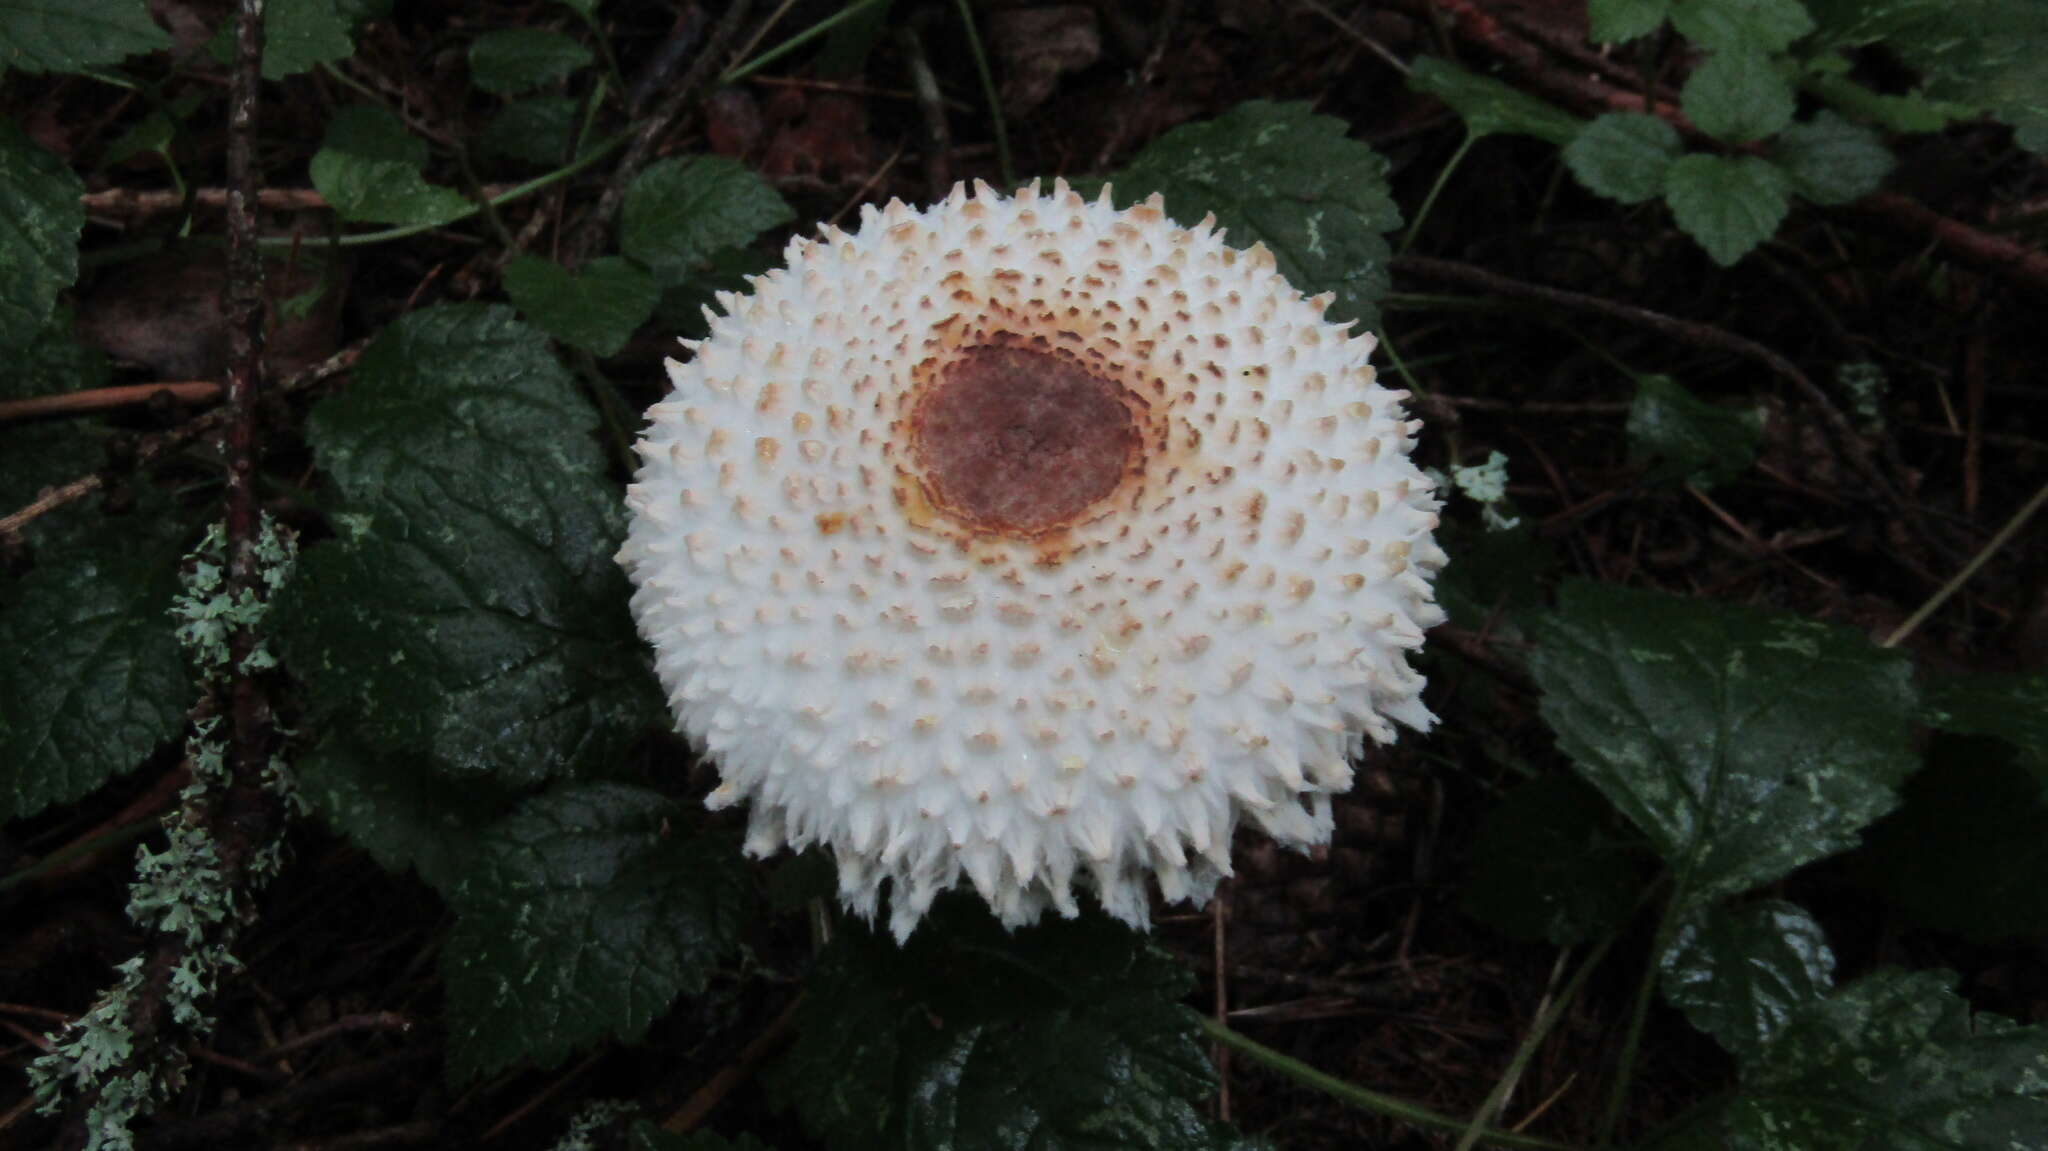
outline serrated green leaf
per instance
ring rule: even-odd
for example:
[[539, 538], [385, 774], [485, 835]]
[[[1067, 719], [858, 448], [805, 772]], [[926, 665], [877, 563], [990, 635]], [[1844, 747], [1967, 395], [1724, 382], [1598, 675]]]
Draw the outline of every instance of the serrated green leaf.
[[1214, 1080], [1190, 1013], [1178, 1001], [1192, 985], [1186, 972], [1142, 937], [1099, 916], [1043, 924], [1006, 935], [977, 903], [946, 899], [903, 948], [863, 927], [845, 929], [820, 958], [808, 981], [795, 1044], [768, 1076], [769, 1095], [781, 1107], [796, 1110], [807, 1131], [836, 1151], [1016, 1151], [1114, 1147], [1129, 1151], [1212, 1150], [1220, 1134], [1200, 1113]]
[[2029, 770], [2015, 747], [1986, 738], [1941, 737], [1932, 742], [1927, 766], [1905, 785], [1903, 807], [1872, 829], [1865, 848], [1852, 857], [1855, 873], [1916, 925], [1959, 933], [1975, 941], [2038, 938], [2048, 933], [2048, 800], [2040, 773]]
[[1674, 28], [1697, 46], [1717, 51], [1736, 49], [1765, 54], [1780, 53], [1815, 27], [1813, 20], [1799, 0], [1672, 0], [1670, 15]]
[[78, 241], [84, 225], [83, 184], [63, 161], [35, 144], [10, 120], [0, 117], [0, 346], [18, 347], [34, 339], [50, 319], [59, 293], [76, 279], [78, 267]]
[[445, 894], [462, 878], [484, 832], [512, 807], [511, 795], [476, 780], [453, 781], [435, 772], [432, 765], [402, 753], [379, 752], [363, 745], [344, 731], [331, 732], [293, 765], [295, 794], [302, 803], [331, 827], [365, 850], [379, 865], [394, 872], [415, 869], [423, 881]]
[[613, 761], [659, 712], [660, 697], [625, 609], [627, 587], [611, 557], [623, 532], [623, 510], [592, 435], [598, 419], [540, 333], [518, 322], [508, 308], [453, 304], [413, 313], [386, 329], [359, 359], [349, 391], [317, 404], [308, 422], [317, 460], [345, 498], [334, 516], [339, 538], [308, 548], [277, 609], [284, 652], [321, 713], [349, 716], [363, 739], [381, 750], [424, 752], [445, 772], [490, 773], [507, 785], [591, 771]]
[[1629, 844], [1614, 830], [1611, 809], [1598, 793], [1571, 776], [1552, 773], [1515, 788], [1482, 819], [1473, 849], [1473, 870], [1465, 888], [1462, 905], [1466, 913], [1512, 938], [1546, 941], [1558, 947], [1573, 946], [1626, 922], [1646, 879]]
[[479, 146], [486, 153], [521, 160], [534, 165], [554, 166], [565, 162], [576, 130], [580, 102], [572, 98], [559, 96], [538, 96], [513, 100], [497, 113], [479, 136]]
[[436, 224], [459, 218], [471, 208], [470, 202], [455, 190], [427, 183], [421, 173], [428, 157], [426, 144], [412, 135], [392, 112], [375, 105], [355, 105], [338, 110], [330, 123], [323, 144], [310, 162], [309, 171], [314, 186], [344, 220], [400, 225]]
[[1761, 444], [1765, 421], [1763, 409], [1754, 405], [1735, 409], [1703, 401], [1666, 375], [1640, 375], [1626, 426], [1631, 459], [1657, 462], [1649, 477], [1661, 481], [1684, 481], [1708, 488], [1734, 478], [1752, 466]]
[[1589, 37], [1598, 43], [1617, 43], [1637, 38], [1656, 30], [1664, 22], [1671, 0], [1588, 0]]
[[1684, 113], [1698, 128], [1717, 139], [1732, 143], [1754, 141], [1774, 134], [1790, 123], [1796, 105], [1793, 87], [1769, 57], [1757, 52], [1734, 49], [1714, 53], [1690, 75], [1680, 92]]
[[151, 19], [145, 0], [7, 0], [0, 4], [0, 76], [8, 69], [29, 73], [87, 71], [117, 64], [133, 55], [169, 48], [172, 39]]
[[1980, 1013], [1973, 1020], [1968, 1003], [1953, 992], [1955, 977], [1947, 972], [1904, 972], [1893, 970], [1868, 975], [1794, 1014], [1759, 1058], [1744, 1067], [1742, 1088], [1719, 1116], [1719, 1133], [1731, 1151], [1943, 1151], [1965, 1148], [2048, 1148], [2048, 1032]]
[[1680, 137], [1673, 126], [1659, 118], [1637, 113], [1606, 113], [1585, 125], [1565, 147], [1562, 156], [1574, 176], [1589, 190], [1625, 204], [1643, 203], [1659, 196], [1664, 192], [1666, 170], [1681, 151]]
[[745, 246], [766, 231], [794, 220], [794, 213], [777, 192], [738, 161], [723, 157], [707, 156], [661, 160], [641, 173], [628, 189], [623, 206], [621, 246], [623, 253], [653, 270], [666, 288], [686, 281], [709, 259], [722, 250]]
[[543, 257], [524, 254], [509, 262], [503, 275], [507, 293], [526, 316], [556, 338], [606, 357], [615, 354], [651, 315], [661, 294], [651, 274], [621, 256], [594, 259], [573, 272]]
[[0, 599], [0, 823], [83, 797], [113, 778], [135, 768], [160, 744], [177, 735], [193, 702], [192, 683], [168, 613], [178, 586], [179, 539], [163, 525], [131, 525], [125, 533], [116, 525], [92, 543], [49, 556]]
[[1728, 267], [1774, 234], [1790, 207], [1790, 181], [1775, 164], [1759, 157], [1694, 154], [1681, 157], [1666, 170], [1666, 200], [1680, 229], [1700, 243], [1716, 263]]
[[1682, 924], [1660, 961], [1662, 993], [1698, 1028], [1714, 1036], [1728, 1050], [1747, 1063], [1757, 1057], [1790, 1019], [1807, 1006], [1823, 999], [1832, 990], [1835, 959], [1820, 925], [1804, 909], [1782, 900], [1765, 900], [1737, 907], [1719, 905], [1700, 909]]
[[592, 63], [592, 51], [570, 36], [544, 29], [523, 27], [486, 32], [470, 44], [469, 56], [471, 81], [479, 90], [507, 96], [557, 81]]
[[1187, 225], [1212, 212], [1237, 247], [1264, 242], [1290, 283], [1308, 293], [1335, 292], [1330, 320], [1356, 320], [1368, 331], [1379, 328], [1378, 302], [1390, 288], [1387, 264], [1392, 254], [1383, 235], [1401, 226], [1400, 214], [1387, 189], [1385, 160], [1368, 146], [1347, 137], [1344, 121], [1314, 113], [1308, 104], [1251, 101], [1211, 121], [1178, 127], [1149, 144], [1112, 180], [1117, 203], [1128, 206], [1156, 192], [1163, 194], [1169, 216]]
[[2034, 773], [2048, 790], [2048, 673], [2038, 672], [2027, 674], [1979, 673], [1938, 676], [1928, 684], [1924, 719], [1932, 726], [1947, 732], [1995, 737], [2011, 743], [2020, 754], [2020, 764]]
[[1474, 136], [1504, 133], [1532, 136], [1562, 146], [1577, 134], [1582, 122], [1575, 116], [1502, 81], [1473, 73], [1445, 59], [1424, 55], [1414, 60], [1407, 81], [1411, 89], [1434, 97], [1456, 111]]
[[441, 962], [448, 989], [451, 1077], [464, 1082], [518, 1064], [553, 1066], [575, 1050], [607, 1039], [637, 1040], [680, 994], [701, 992], [714, 966], [735, 949], [749, 902], [746, 873], [736, 846], [687, 834], [682, 804], [652, 791], [618, 784], [594, 783], [565, 786], [535, 798], [483, 834], [468, 872], [449, 894], [459, 915]]
[[333, 0], [266, 0], [264, 15], [264, 50], [262, 72], [265, 78], [274, 81], [346, 59], [353, 53], [353, 19]]
[[1771, 157], [1791, 180], [1795, 191], [1809, 200], [1822, 205], [1846, 204], [1877, 191], [1894, 164], [1893, 156], [1876, 131], [1847, 120], [1825, 109], [1808, 121], [1787, 126], [1773, 143]]
[[1539, 625], [1529, 668], [1543, 693], [1541, 711], [1576, 768], [1644, 832], [1686, 885], [1676, 896], [1682, 903], [1745, 891], [1854, 844], [1861, 829], [1897, 804], [1896, 787], [1917, 765], [1905, 728], [1914, 703], [1909, 660], [1847, 629], [1799, 617], [1582, 581], [1564, 584], [1557, 611]]

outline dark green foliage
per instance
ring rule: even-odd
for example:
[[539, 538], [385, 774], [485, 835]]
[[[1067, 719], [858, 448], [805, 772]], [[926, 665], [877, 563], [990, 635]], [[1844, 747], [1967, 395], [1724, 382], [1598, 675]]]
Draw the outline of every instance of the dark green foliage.
[[1790, 183], [1782, 171], [1768, 161], [1754, 156], [1725, 156], [1696, 153], [1679, 158], [1666, 170], [1667, 198], [1678, 226], [1701, 244], [1718, 265], [1729, 266], [1773, 234], [1790, 209]]
[[1482, 820], [1474, 847], [1474, 866], [1464, 888], [1463, 910], [1493, 928], [1518, 939], [1546, 941], [1560, 947], [1573, 946], [1620, 926], [1630, 915], [1646, 880], [1638, 848], [1617, 831], [1612, 808], [1589, 786], [1567, 775], [1555, 773], [1521, 785], [1496, 804]]
[[1147, 1151], [1225, 1147], [1229, 1137], [1204, 1119], [1200, 1106], [1214, 1080], [1189, 1011], [1178, 1003], [1192, 985], [1187, 973], [1140, 936], [1099, 916], [1045, 923], [1006, 936], [984, 909], [958, 900], [943, 904], [902, 950], [885, 936], [855, 927], [841, 932], [808, 981], [797, 1043], [773, 1070], [769, 1089], [782, 1106], [795, 1109], [809, 1132], [836, 1151], [887, 1147], [901, 1151], [961, 1151], [1119, 1147]]
[[1680, 153], [1681, 143], [1677, 130], [1664, 120], [1637, 113], [1606, 113], [1584, 126], [1566, 146], [1562, 156], [1575, 177], [1590, 190], [1625, 204], [1644, 203], [1663, 195], [1667, 168]]
[[593, 437], [597, 417], [538, 333], [518, 323], [506, 308], [461, 305], [414, 312], [389, 328], [361, 357], [349, 392], [321, 402], [308, 423], [319, 461], [343, 497], [334, 514], [339, 538], [308, 549], [279, 609], [283, 648], [321, 713], [346, 719], [369, 745], [390, 752], [423, 753], [444, 772], [490, 772], [506, 783], [601, 770], [659, 713], [659, 698], [625, 608], [625, 581], [610, 558], [623, 531], [623, 513]]
[[592, 57], [590, 50], [575, 39], [557, 32], [536, 28], [516, 28], [486, 32], [471, 44], [469, 55], [471, 81], [479, 90], [507, 96], [555, 82], [590, 64]]
[[669, 1133], [649, 1121], [641, 1120], [631, 1128], [628, 1138], [628, 1151], [770, 1151], [767, 1145], [749, 1135], [741, 1135], [735, 1140], [728, 1140], [714, 1133], [697, 1130], [686, 1135]]
[[452, 189], [429, 184], [421, 174], [428, 156], [425, 142], [412, 135], [394, 114], [378, 105], [357, 105], [339, 110], [330, 122], [322, 147], [310, 161], [311, 183], [345, 220], [403, 225], [443, 223], [469, 211], [469, 201]]
[[[346, 59], [353, 51], [353, 26], [367, 5], [357, 0], [266, 0], [264, 11], [265, 48], [262, 69], [265, 79], [276, 80]], [[223, 22], [223, 30], [231, 28], [231, 22]], [[225, 41], [221, 58], [227, 58]]]
[[688, 281], [717, 252], [751, 243], [759, 234], [792, 221], [795, 215], [779, 194], [743, 165], [727, 157], [704, 157], [665, 159], [647, 167], [629, 187], [623, 208], [621, 251], [654, 271], [665, 287]]
[[446, 891], [459, 916], [442, 958], [451, 1018], [450, 1076], [462, 1082], [523, 1062], [549, 1067], [579, 1048], [612, 1038], [632, 1042], [681, 994], [701, 992], [714, 966], [733, 951], [749, 909], [748, 884], [736, 844], [684, 832], [682, 805], [655, 792], [616, 784], [570, 784], [534, 798], [480, 835], [460, 880]]
[[1439, 57], [1426, 56], [1415, 59], [1408, 80], [1410, 88], [1433, 96], [1455, 110], [1475, 137], [1501, 133], [1529, 135], [1562, 147], [1578, 134], [1582, 122], [1576, 117], [1499, 80], [1475, 74]]
[[565, 162], [578, 124], [579, 104], [574, 98], [557, 96], [532, 96], [511, 101], [493, 117], [478, 139], [479, 148], [486, 154], [520, 160], [532, 165], [551, 166]]
[[19, 347], [35, 339], [50, 319], [59, 293], [76, 278], [78, 267], [77, 243], [85, 221], [80, 199], [84, 185], [63, 161], [38, 146], [12, 121], [0, 117], [0, 219], [7, 223], [0, 231], [0, 346]]
[[1897, 804], [1896, 787], [1915, 766], [1905, 728], [1914, 704], [1909, 662], [1852, 632], [1807, 619], [1575, 580], [1563, 586], [1557, 611], [1540, 625], [1530, 668], [1543, 693], [1542, 712], [1577, 769], [1642, 830], [1678, 874], [1680, 905], [1749, 890], [1799, 866], [1853, 846], [1861, 828]]
[[1937, 676], [1926, 686], [1925, 719], [1932, 726], [1945, 731], [1994, 737], [2007, 741], [2020, 753], [2019, 763], [2036, 776], [2048, 796], [2048, 671], [2029, 674], [1986, 673]]
[[445, 894], [461, 879], [484, 831], [513, 804], [511, 793], [474, 779], [451, 780], [418, 755], [372, 750], [344, 733], [329, 734], [294, 765], [298, 799], [312, 812], [368, 852], [382, 866], [393, 871], [416, 870], [422, 880]]
[[[0, 425], [0, 505], [12, 510], [28, 503], [48, 486], [61, 483], [98, 464], [103, 454], [96, 424], [76, 419]], [[7, 372], [0, 372], [0, 400], [24, 399], [104, 386], [109, 372], [103, 354], [81, 344], [72, 334], [73, 321], [69, 309], [60, 307], [41, 331], [25, 343], [14, 346]], [[73, 530], [88, 537], [92, 534], [75, 513], [40, 518], [29, 525], [24, 534], [29, 541], [40, 544]]]
[[1716, 52], [1691, 74], [1682, 91], [1684, 113], [1702, 130], [1718, 139], [1732, 143], [1747, 142], [1770, 136], [1790, 123], [1795, 107], [1793, 88], [1767, 55], [1752, 51], [1734, 49]]
[[1737, 409], [1702, 401], [1666, 375], [1637, 376], [1637, 391], [1626, 426], [1632, 458], [1656, 461], [1650, 477], [1660, 480], [1678, 480], [1708, 487], [1736, 478], [1753, 464], [1762, 439], [1765, 418], [1760, 408]]
[[1967, 1003], [1953, 992], [1954, 977], [1944, 972], [1885, 971], [1867, 976], [1793, 1013], [1761, 1053], [1743, 1066], [1742, 1085], [1728, 1102], [1697, 1116], [1690, 1130], [1659, 1146], [1724, 1146], [1737, 1151], [1941, 1151], [1983, 1147], [2035, 1151], [2048, 1146], [2048, 1038], [2039, 1027], [2018, 1027], [1989, 1013], [1973, 1016]]
[[1784, 901], [1766, 900], [1737, 907], [1724, 905], [1702, 909], [1684, 922], [1660, 960], [1663, 994], [1667, 1000], [1684, 1011], [1694, 1026], [1713, 1035], [1727, 1049], [1745, 1061], [1760, 1055], [1789, 1020], [1832, 990], [1835, 960], [1822, 929], [1805, 910]]
[[0, 587], [0, 763], [0, 820], [13, 819], [86, 796], [115, 775], [132, 770], [159, 745], [178, 735], [192, 701], [191, 679], [169, 615], [183, 541], [173, 525], [130, 520], [101, 523], [95, 541], [46, 557], [37, 568], [13, 587]]
[[1401, 225], [1401, 214], [1386, 190], [1386, 161], [1365, 144], [1347, 137], [1343, 121], [1314, 114], [1306, 104], [1251, 101], [1214, 120], [1173, 129], [1146, 147], [1113, 179], [1117, 204], [1131, 204], [1155, 192], [1163, 194], [1169, 216], [1187, 225], [1212, 212], [1237, 247], [1264, 242], [1291, 283], [1304, 291], [1336, 293], [1329, 317], [1337, 321], [1357, 320], [1368, 331], [1379, 328], [1378, 302], [1390, 288], [1386, 265], [1391, 254], [1383, 235]]
[[1849, 203], [1877, 191], [1895, 163], [1877, 132], [1847, 120], [1825, 109], [1808, 121], [1787, 126], [1772, 145], [1771, 158], [1788, 174], [1797, 193], [1814, 203], [1826, 205]]
[[145, 0], [9, 0], [0, 6], [0, 76], [10, 69], [28, 73], [86, 71], [120, 63], [130, 56], [170, 47], [170, 40], [151, 18]]
[[543, 257], [524, 253], [507, 264], [504, 275], [506, 292], [525, 315], [555, 338], [606, 357], [615, 354], [650, 316], [660, 295], [653, 277], [641, 267], [621, 257], [599, 257], [572, 271]]

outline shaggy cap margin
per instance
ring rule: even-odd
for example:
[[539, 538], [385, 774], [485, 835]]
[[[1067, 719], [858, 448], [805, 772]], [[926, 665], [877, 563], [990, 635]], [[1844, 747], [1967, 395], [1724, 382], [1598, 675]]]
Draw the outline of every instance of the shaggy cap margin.
[[1204, 901], [1230, 869], [1232, 831], [1245, 814], [1276, 840], [1302, 849], [1330, 838], [1330, 796], [1348, 789], [1362, 745], [1433, 724], [1406, 656], [1443, 616], [1432, 600], [1438, 501], [1409, 455], [1418, 427], [1367, 363], [1376, 341], [1322, 318], [1332, 297], [1307, 298], [1285, 281], [1265, 247], [1231, 249], [1211, 217], [1189, 230], [1166, 218], [1159, 197], [1119, 212], [1106, 189], [1090, 203], [1059, 183], [1002, 197], [981, 183], [928, 208], [863, 208], [859, 228], [791, 240], [783, 267], [753, 280], [750, 294], [722, 293], [691, 359], [667, 363], [674, 391], [649, 410], [621, 562], [637, 587], [631, 603], [682, 732], [716, 761], [722, 778], [709, 806], [750, 803], [749, 853], [827, 846], [848, 907], [871, 918], [888, 880], [892, 929], [907, 938], [939, 893], [967, 880], [1008, 926], [1077, 911], [1077, 886], [1129, 924], [1147, 924], [1149, 875], [1168, 900]]

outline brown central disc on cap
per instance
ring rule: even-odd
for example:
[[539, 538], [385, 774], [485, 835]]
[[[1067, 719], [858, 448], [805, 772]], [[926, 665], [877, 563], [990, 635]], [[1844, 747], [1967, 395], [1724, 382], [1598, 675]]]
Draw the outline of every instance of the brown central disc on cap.
[[1138, 439], [1130, 414], [1120, 399], [1122, 389], [1060, 358], [1022, 349], [995, 346], [970, 349], [950, 366], [916, 408], [913, 423], [916, 451], [935, 499], [944, 510], [984, 530], [1029, 534], [1046, 530], [1073, 518], [1117, 488]]

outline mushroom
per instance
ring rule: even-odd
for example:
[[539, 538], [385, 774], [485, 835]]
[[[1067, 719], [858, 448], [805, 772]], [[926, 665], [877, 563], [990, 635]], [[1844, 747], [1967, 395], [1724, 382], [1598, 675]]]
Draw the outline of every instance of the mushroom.
[[1211, 217], [1190, 230], [1168, 219], [1159, 196], [1123, 211], [1057, 183], [1003, 197], [980, 183], [922, 211], [897, 202], [788, 245], [785, 265], [718, 299], [707, 337], [667, 364], [674, 390], [649, 410], [621, 562], [637, 586], [631, 604], [682, 732], [719, 766], [710, 807], [750, 803], [749, 854], [821, 845], [835, 856], [842, 901], [872, 919], [887, 880], [892, 930], [906, 939], [939, 894], [966, 879], [1007, 926], [1077, 911], [1077, 887], [1134, 927], [1148, 923], [1148, 875], [1168, 901], [1205, 901], [1229, 867], [1239, 817], [1302, 850], [1331, 836], [1331, 796], [1348, 789], [1362, 744], [1433, 724], [1406, 656], [1443, 616], [1432, 600], [1438, 500], [1409, 455], [1418, 427], [1367, 363], [1376, 341], [1323, 319], [1331, 296], [1303, 297], [1264, 247], [1231, 248]]

